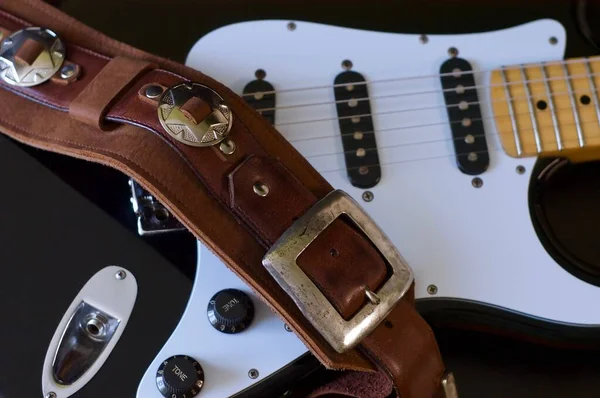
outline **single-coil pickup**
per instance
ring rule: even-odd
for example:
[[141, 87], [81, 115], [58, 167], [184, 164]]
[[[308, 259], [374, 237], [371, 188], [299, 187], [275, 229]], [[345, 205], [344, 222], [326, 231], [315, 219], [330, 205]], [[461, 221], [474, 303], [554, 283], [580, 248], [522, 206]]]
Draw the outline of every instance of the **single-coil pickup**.
[[273, 125], [275, 122], [275, 117], [276, 95], [273, 85], [262, 79], [258, 79], [250, 82], [244, 87], [243, 93], [243, 97], [249, 105], [253, 107], [257, 111], [268, 121]]
[[442, 86], [458, 168], [462, 172], [469, 175], [477, 175], [485, 172], [489, 165], [489, 154], [473, 70], [469, 62], [460, 58], [451, 58], [441, 65], [440, 72]]
[[364, 77], [359, 73], [352, 71], [345, 71], [336, 76], [334, 83], [334, 92], [343, 149], [348, 177], [352, 185], [361, 188], [370, 188], [376, 185], [381, 179], [381, 172], [375, 134], [367, 85]]

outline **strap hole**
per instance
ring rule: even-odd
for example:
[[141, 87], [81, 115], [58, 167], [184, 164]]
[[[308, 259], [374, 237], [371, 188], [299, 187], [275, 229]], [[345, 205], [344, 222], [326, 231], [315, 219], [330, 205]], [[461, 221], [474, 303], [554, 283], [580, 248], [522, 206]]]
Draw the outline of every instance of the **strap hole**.
[[339, 257], [339, 252], [334, 248], [333, 247], [330, 251], [330, 255], [333, 257]]
[[393, 329], [393, 325], [392, 322], [391, 322], [388, 320], [387, 319], [384, 323], [384, 326], [391, 329], [392, 327]]

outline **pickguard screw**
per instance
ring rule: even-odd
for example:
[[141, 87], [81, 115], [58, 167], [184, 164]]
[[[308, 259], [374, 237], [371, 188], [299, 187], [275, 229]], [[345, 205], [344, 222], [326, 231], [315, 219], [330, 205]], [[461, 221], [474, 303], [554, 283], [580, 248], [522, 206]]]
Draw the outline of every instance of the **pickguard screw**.
[[366, 202], [371, 202], [374, 198], [374, 194], [370, 191], [364, 191], [362, 195], [362, 199]]
[[57, 397], [56, 393], [52, 392], [50, 392], [46, 394], [45, 397], [46, 398], [55, 398]]
[[437, 286], [432, 284], [427, 287], [427, 291], [430, 295], [434, 295], [436, 294], [438, 290]]
[[226, 139], [220, 143], [219, 147], [220, 151], [226, 155], [230, 155], [234, 153], [236, 149], [236, 145], [233, 141], [229, 139]]
[[516, 168], [516, 172], [521, 175], [525, 173], [526, 169], [523, 165], [518, 165]]
[[296, 23], [292, 22], [290, 22], [287, 24], [287, 28], [289, 31], [293, 31], [295, 30], [297, 26], [296, 27]]
[[292, 332], [292, 331], [291, 327], [287, 324], [284, 324], [284, 329], [288, 332]]
[[549, 38], [549, 43], [552, 45], [556, 45], [558, 43], [558, 39], [555, 37], [553, 36]]
[[423, 34], [422, 33], [419, 37], [419, 42], [422, 44], [427, 44], [429, 40], [427, 35]]
[[455, 47], [450, 47], [448, 50], [448, 55], [452, 57], [457, 57], [459, 52], [458, 53], [458, 49]]
[[118, 280], [122, 280], [126, 278], [126, 272], [122, 270], [120, 270], [115, 274], [115, 278]]
[[353, 66], [353, 63], [349, 60], [345, 59], [347, 60], [343, 60], [341, 64], [342, 68], [346, 70], [350, 70]]
[[262, 69], [258, 69], [255, 71], [255, 75], [256, 79], [261, 80], [263, 80], [266, 76], [266, 72]]
[[75, 75], [75, 70], [76, 70], [75, 66], [71, 64], [67, 64], [62, 67], [60, 71], [60, 77], [65, 80], [70, 78]]
[[258, 378], [259, 374], [258, 370], [254, 369], [250, 369], [248, 372], [248, 374], [249, 378], [254, 379]]
[[472, 179], [472, 186], [476, 188], [479, 188], [483, 186], [483, 180], [481, 178], [477, 177], [476, 177]]

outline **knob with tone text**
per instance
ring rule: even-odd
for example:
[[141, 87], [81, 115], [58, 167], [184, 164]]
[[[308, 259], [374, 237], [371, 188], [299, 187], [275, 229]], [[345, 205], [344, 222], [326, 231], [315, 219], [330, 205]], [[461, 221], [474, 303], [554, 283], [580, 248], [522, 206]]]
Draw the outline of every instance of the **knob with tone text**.
[[254, 307], [252, 302], [248, 295], [241, 291], [236, 289], [225, 289], [218, 292], [210, 299], [207, 310], [208, 319], [213, 327], [219, 331], [225, 333], [232, 334], [241, 332], [247, 328], [251, 323], [254, 316]]
[[204, 373], [200, 364], [194, 359], [188, 356], [182, 355], [175, 355], [163, 361], [156, 373], [156, 380], [157, 386], [162, 395], [167, 398], [190, 398], [195, 396], [202, 388], [204, 384]]

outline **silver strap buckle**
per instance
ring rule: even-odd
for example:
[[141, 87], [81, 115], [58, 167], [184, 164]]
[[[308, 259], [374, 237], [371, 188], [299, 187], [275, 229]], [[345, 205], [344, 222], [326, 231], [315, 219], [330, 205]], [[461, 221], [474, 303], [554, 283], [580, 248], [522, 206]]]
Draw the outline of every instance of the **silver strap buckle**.
[[[409, 289], [414, 279], [412, 271], [390, 240], [358, 204], [345, 192], [337, 190], [329, 194], [316, 204], [293, 224], [277, 241], [263, 258], [263, 264], [278, 283], [294, 301], [304, 315], [338, 353], [342, 353], [353, 348], [379, 325]], [[316, 237], [341, 215], [347, 215], [371, 241], [383, 256], [391, 268], [391, 276], [377, 292], [365, 291], [369, 302], [349, 320], [344, 320], [329, 301], [297, 264], [297, 259]]]
[[37, 27], [30, 27], [15, 32], [3, 40], [0, 47], [0, 77], [4, 82], [15, 86], [26, 87], [38, 85], [50, 79], [61, 67], [65, 59], [66, 52], [64, 44], [54, 32], [48, 29]]

